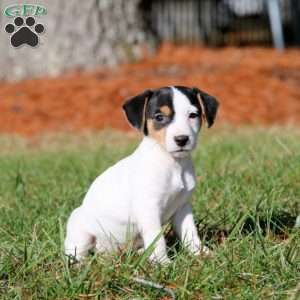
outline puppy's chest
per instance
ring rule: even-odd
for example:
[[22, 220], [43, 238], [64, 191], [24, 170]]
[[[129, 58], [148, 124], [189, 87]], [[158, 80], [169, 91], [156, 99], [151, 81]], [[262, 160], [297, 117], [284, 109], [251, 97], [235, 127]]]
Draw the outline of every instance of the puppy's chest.
[[188, 200], [192, 193], [195, 187], [196, 183], [194, 172], [192, 169], [183, 170], [175, 169], [170, 176], [170, 180], [165, 192], [165, 197], [162, 198], [160, 203], [161, 211], [161, 215], [163, 222], [167, 222], [178, 209]]

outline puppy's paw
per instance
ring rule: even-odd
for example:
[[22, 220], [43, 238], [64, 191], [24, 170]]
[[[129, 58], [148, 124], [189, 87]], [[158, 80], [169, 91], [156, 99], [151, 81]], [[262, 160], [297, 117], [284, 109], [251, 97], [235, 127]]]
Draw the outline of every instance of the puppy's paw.
[[172, 262], [168, 257], [166, 254], [162, 255], [156, 255], [152, 254], [151, 256], [150, 254], [149, 261], [152, 263], [164, 265], [167, 265], [171, 263]]
[[193, 255], [199, 256], [198, 255], [210, 257], [212, 256], [212, 252], [207, 246], [203, 245], [199, 245], [198, 247], [189, 247], [188, 251], [189, 250]]
[[213, 256], [213, 252], [206, 246], [203, 245], [203, 247], [202, 245], [199, 251], [199, 254], [207, 257], [211, 257]]
[[78, 266], [81, 264], [82, 264], [83, 259], [84, 257], [76, 255], [78, 256], [76, 256], [68, 254], [65, 254], [68, 264], [71, 266], [75, 265]]

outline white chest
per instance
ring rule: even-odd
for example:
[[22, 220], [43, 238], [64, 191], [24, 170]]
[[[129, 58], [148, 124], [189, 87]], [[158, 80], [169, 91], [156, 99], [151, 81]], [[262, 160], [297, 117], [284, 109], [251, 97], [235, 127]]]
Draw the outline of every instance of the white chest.
[[189, 167], [176, 169], [173, 170], [167, 193], [165, 195], [164, 199], [161, 199], [160, 208], [161, 206], [161, 214], [162, 222], [166, 223], [182, 205], [188, 201], [195, 187], [196, 183], [194, 172], [192, 166], [187, 166]]

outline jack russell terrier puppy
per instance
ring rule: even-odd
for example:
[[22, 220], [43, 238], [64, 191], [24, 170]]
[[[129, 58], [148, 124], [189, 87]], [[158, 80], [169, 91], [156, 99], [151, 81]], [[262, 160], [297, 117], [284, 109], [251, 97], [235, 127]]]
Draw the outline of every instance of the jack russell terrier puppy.
[[156, 262], [166, 263], [170, 261], [167, 255], [165, 238], [162, 234], [163, 227], [166, 223], [171, 222], [176, 233], [187, 249], [192, 253], [197, 254], [210, 252], [207, 248], [201, 244], [194, 221], [190, 199], [196, 184], [196, 180], [191, 158], [191, 152], [196, 146], [198, 134], [205, 119], [209, 128], [213, 123], [218, 109], [218, 103], [215, 98], [196, 88], [190, 88], [182, 86], [175, 86], [151, 90], [147, 90], [124, 103], [123, 108], [130, 124], [141, 131], [144, 136], [142, 141], [135, 151], [130, 155], [109, 168], [93, 182], [81, 205], [72, 212], [67, 224], [67, 233], [65, 241], [65, 251], [66, 255], [80, 259], [87, 255], [89, 249], [95, 246], [98, 251], [113, 251], [132, 240], [136, 249], [154, 247], [149, 259]]

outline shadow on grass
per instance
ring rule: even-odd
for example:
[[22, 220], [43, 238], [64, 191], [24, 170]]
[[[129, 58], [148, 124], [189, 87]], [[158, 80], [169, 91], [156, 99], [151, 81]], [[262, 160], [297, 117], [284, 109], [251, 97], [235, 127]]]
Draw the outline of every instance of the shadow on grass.
[[[297, 216], [285, 211], [279, 211], [269, 216], [245, 216], [247, 217], [240, 216], [232, 227], [228, 229], [226, 225], [226, 219], [223, 219], [216, 223], [211, 225], [205, 223], [205, 217], [197, 222], [198, 233], [201, 239], [210, 245], [218, 245], [223, 243], [233, 232], [237, 232], [243, 235], [255, 234], [257, 232], [265, 236], [270, 233], [281, 239], [288, 239], [291, 229], [295, 228]], [[180, 245], [176, 236], [172, 229], [167, 234], [167, 243], [170, 248], [175, 247], [175, 251], [180, 250]]]

